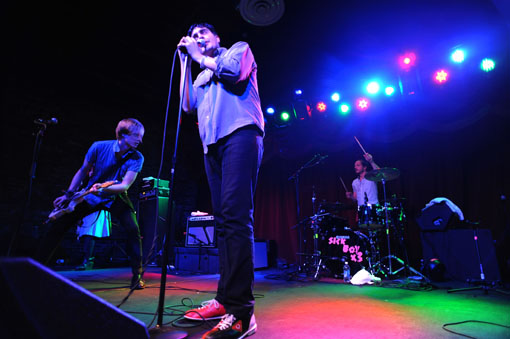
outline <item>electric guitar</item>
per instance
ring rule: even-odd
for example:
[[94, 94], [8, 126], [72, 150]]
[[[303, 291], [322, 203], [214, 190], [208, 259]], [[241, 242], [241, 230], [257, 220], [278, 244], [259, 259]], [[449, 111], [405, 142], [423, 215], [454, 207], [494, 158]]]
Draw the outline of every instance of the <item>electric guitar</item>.
[[[48, 221], [53, 221], [61, 217], [66, 214], [73, 212], [76, 206], [83, 201], [85, 196], [92, 193], [91, 189], [88, 190], [84, 189], [74, 193], [74, 194], [69, 198], [62, 203], [60, 207], [56, 207], [48, 216]], [[100, 184], [100, 188], [105, 188], [110, 186], [116, 183], [115, 181], [109, 181], [104, 183]]]

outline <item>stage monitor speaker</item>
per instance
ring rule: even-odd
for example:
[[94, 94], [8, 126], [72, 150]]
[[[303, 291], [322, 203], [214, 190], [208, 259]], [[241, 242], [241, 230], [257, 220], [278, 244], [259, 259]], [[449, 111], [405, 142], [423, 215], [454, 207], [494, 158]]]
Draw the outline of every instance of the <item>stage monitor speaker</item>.
[[84, 289], [31, 259], [25, 258], [1, 258], [0, 263], [2, 300], [0, 308], [3, 314], [0, 318], [2, 338], [150, 338], [147, 329], [143, 323]]
[[190, 216], [187, 221], [186, 240], [185, 247], [216, 247], [215, 227], [214, 216], [207, 215], [209, 216]]
[[[475, 235], [473, 229], [455, 229], [442, 232], [421, 232], [423, 254], [423, 258], [427, 263], [432, 259], [437, 259], [446, 266], [446, 274], [451, 279], [462, 281], [471, 280], [477, 280], [481, 279], [480, 272], [480, 265], [477, 252], [476, 253]], [[485, 280], [490, 281], [499, 281], [501, 278], [492, 237], [490, 229], [476, 229], [481, 262], [485, 276]]]
[[[146, 199], [140, 199], [138, 203], [138, 220], [142, 236], [142, 240], [143, 262], [151, 263], [162, 249], [164, 236], [165, 236], [167, 212], [168, 210], [168, 197], [159, 197], [150, 197]], [[151, 254], [150, 252], [154, 241], [154, 248]], [[156, 224], [156, 217], [159, 217]]]
[[269, 249], [268, 242], [264, 240], [255, 240], [254, 243], [254, 269], [261, 269], [268, 268], [269, 266], [269, 262], [268, 257]]
[[421, 215], [416, 218], [416, 220], [422, 231], [440, 231], [444, 230], [447, 226], [453, 213], [445, 202], [442, 202], [428, 207], [422, 211]]

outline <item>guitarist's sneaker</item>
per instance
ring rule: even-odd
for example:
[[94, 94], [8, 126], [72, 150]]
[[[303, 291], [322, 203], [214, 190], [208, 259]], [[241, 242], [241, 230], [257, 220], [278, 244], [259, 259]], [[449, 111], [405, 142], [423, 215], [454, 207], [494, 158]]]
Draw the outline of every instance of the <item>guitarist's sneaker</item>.
[[221, 320], [214, 328], [207, 332], [203, 335], [202, 339], [208, 339], [231, 338], [237, 338], [241, 339], [251, 335], [255, 333], [257, 329], [257, 325], [253, 314], [251, 317], [241, 318], [237, 319], [234, 315], [230, 314], [226, 314]]
[[82, 270], [90, 270], [93, 268], [94, 264], [94, 257], [90, 257], [92, 258], [85, 259], [82, 264], [76, 267], [75, 270], [81, 271]]
[[130, 288], [133, 290], [140, 290], [145, 288], [145, 282], [142, 278], [140, 274], [136, 274], [135, 276], [134, 274], [131, 280]]
[[193, 320], [199, 320], [197, 321], [206, 320], [221, 319], [226, 313], [224, 306], [219, 303], [216, 299], [212, 299], [207, 301], [202, 302], [201, 307], [200, 307], [187, 311], [184, 316], [186, 319]]

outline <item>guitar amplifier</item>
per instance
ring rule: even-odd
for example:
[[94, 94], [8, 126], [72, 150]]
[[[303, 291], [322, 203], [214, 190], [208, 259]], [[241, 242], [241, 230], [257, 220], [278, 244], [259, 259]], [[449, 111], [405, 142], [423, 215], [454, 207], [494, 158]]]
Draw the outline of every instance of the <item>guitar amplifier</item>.
[[185, 247], [216, 247], [215, 227], [214, 216], [209, 215], [205, 216], [191, 216], [187, 218], [186, 236]]

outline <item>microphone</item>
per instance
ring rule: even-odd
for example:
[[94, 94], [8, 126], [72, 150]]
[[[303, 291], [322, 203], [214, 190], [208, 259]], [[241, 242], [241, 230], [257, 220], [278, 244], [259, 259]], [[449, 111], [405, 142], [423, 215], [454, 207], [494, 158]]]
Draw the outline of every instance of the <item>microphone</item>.
[[[199, 47], [205, 47], [205, 40], [201, 38], [197, 40], [196, 40]], [[187, 54], [188, 52], [186, 47], [184, 46], [179, 46], [179, 50], [183, 53]]]
[[322, 162], [327, 158], [328, 158], [328, 155], [323, 155], [317, 154], [315, 155], [316, 163], [316, 164], [320, 164]]
[[49, 125], [54, 125], [58, 124], [58, 119], [54, 117], [50, 119], [45, 119], [39, 118], [34, 120], [35, 125], [36, 124]]

